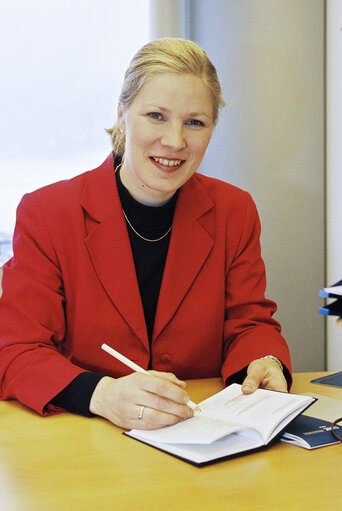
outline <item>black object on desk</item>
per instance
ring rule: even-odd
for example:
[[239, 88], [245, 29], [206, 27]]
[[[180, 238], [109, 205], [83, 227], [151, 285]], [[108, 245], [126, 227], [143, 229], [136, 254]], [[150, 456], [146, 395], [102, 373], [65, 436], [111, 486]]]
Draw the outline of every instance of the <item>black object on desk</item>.
[[320, 377], [310, 381], [313, 383], [330, 386], [341, 388], [342, 388], [342, 371], [336, 373], [321, 377]]

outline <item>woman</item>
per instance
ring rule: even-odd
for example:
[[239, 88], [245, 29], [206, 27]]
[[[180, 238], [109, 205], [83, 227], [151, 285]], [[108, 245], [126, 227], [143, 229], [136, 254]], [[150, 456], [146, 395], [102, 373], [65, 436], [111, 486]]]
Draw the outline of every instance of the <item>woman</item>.
[[[193, 414], [183, 379], [222, 376], [226, 384], [235, 381], [241, 382], [246, 393], [261, 387], [285, 391], [290, 384], [290, 357], [278, 323], [272, 319], [276, 304], [264, 298], [265, 276], [259, 241], [260, 227], [256, 208], [248, 193], [230, 185], [196, 173], [211, 137], [223, 100], [215, 69], [203, 50], [192, 42], [180, 39], [161, 39], [148, 44], [135, 55], [126, 73], [119, 101], [117, 123], [111, 131], [113, 152], [99, 168], [70, 180], [54, 184], [24, 196], [18, 208], [13, 257], [4, 267], [3, 294], [0, 304], [0, 399], [16, 398], [45, 416], [65, 410], [86, 415], [99, 415], [124, 428], [154, 428], [174, 423]], [[103, 341], [141, 366], [152, 370], [155, 377], [134, 373], [100, 349]]]

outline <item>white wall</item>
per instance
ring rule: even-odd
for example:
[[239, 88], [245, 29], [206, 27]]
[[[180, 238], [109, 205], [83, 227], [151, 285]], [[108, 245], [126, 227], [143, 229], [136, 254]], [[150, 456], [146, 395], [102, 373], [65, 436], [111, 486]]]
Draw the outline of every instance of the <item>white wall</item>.
[[324, 180], [324, 0], [312, 0], [190, 0], [190, 37], [205, 48], [217, 67], [226, 101], [231, 105], [224, 111], [202, 167], [207, 174], [224, 179], [250, 191], [258, 207], [263, 227], [262, 244], [268, 279], [268, 296], [277, 301], [279, 308], [276, 316], [283, 326], [283, 333], [290, 345], [295, 371], [321, 370], [325, 368], [325, 319], [317, 313], [322, 301], [317, 297], [318, 289], [325, 283]]
[[150, 0], [150, 39], [153, 40], [164, 37], [175, 37], [186, 38], [186, 31], [187, 15], [186, 0]]
[[24, 193], [51, 182], [78, 174], [99, 164], [111, 150], [109, 138], [105, 131], [115, 120], [118, 95], [125, 68], [136, 50], [148, 40], [149, 24], [149, 0], [14, 0], [8, 1], [0, 0], [0, 66], [1, 70], [0, 95], [0, 231], [13, 232], [16, 205]]
[[[330, 285], [342, 279], [342, 4], [341, 0], [328, 0], [327, 5], [327, 280], [326, 285]], [[342, 331], [337, 325], [334, 317], [328, 317], [327, 325], [328, 370], [342, 370]]]

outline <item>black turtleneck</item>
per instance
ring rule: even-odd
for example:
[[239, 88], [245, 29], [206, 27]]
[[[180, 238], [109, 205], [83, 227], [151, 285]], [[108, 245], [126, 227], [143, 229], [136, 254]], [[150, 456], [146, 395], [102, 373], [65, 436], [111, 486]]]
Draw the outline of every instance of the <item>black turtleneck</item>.
[[[178, 192], [165, 204], [161, 206], [147, 206], [136, 201], [122, 183], [120, 177], [120, 172], [116, 171], [115, 177], [122, 207], [130, 223], [139, 235], [134, 232], [126, 220], [128, 234], [130, 241], [146, 324], [148, 337], [151, 342], [155, 316], [162, 279], [167, 255], [171, 232], [163, 236], [168, 230], [172, 223]], [[92, 416], [89, 407], [91, 398], [97, 384], [105, 374], [88, 372], [84, 372], [79, 375], [51, 401], [52, 404], [73, 413], [86, 416]], [[162, 237], [160, 241], [151, 242], [143, 240], [141, 236], [150, 240]], [[116, 169], [119, 162], [115, 160]]]
[[149, 340], [151, 341], [157, 304], [167, 255], [171, 231], [159, 241], [153, 242], [143, 240], [140, 236], [149, 239], [157, 239], [165, 235], [172, 224], [173, 216], [178, 194], [177, 193], [165, 204], [159, 207], [143, 205], [135, 200], [121, 182], [119, 171], [116, 174], [116, 180], [121, 203], [124, 211], [130, 223], [139, 235], [137, 235], [126, 220], [127, 228], [132, 250], [136, 272], [145, 318]]

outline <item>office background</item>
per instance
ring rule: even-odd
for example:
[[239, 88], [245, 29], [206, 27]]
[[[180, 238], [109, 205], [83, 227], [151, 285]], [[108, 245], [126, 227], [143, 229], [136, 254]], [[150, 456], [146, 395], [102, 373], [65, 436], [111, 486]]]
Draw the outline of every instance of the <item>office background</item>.
[[4, 77], [0, 86], [1, 125], [0, 148], [0, 233], [13, 230], [15, 206], [25, 191], [79, 173], [100, 163], [110, 150], [109, 140], [103, 130], [113, 123], [119, 87], [125, 66], [137, 48], [150, 39], [166, 36], [177, 36], [191, 38], [205, 48], [218, 70], [227, 104], [201, 167], [204, 173], [230, 182], [250, 191], [258, 207], [263, 227], [262, 244], [268, 279], [268, 296], [278, 302], [277, 319], [282, 323], [284, 335], [289, 343], [295, 371], [340, 370], [342, 366], [342, 339], [335, 322], [317, 314], [323, 300], [317, 297], [318, 289], [342, 278], [342, 252], [340, 227], [342, 223], [341, 142], [341, 70], [342, 4], [339, 0], [130, 0], [121, 1], [61, 0], [13, 0], [10, 4], [2, 0], [0, 25], [1, 61]]

